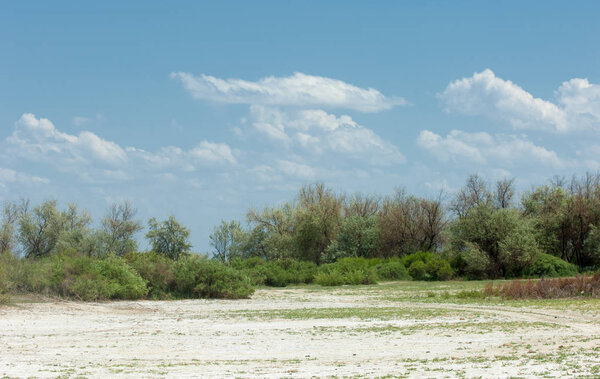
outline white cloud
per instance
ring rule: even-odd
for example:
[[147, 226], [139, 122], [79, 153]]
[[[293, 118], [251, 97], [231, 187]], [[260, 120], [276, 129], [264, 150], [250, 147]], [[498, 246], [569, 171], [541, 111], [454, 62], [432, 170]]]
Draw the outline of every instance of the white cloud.
[[363, 112], [376, 112], [389, 109], [396, 105], [404, 105], [408, 103], [402, 98], [393, 98], [387, 97], [377, 90], [372, 88], [361, 88], [336, 79], [299, 73], [286, 77], [267, 77], [254, 82], [240, 79], [222, 79], [207, 75], [195, 76], [189, 73], [179, 72], [173, 72], [171, 77], [180, 81], [184, 87], [194, 98], [218, 102], [246, 104], [311, 107], [315, 106], [354, 109]]
[[173, 146], [164, 147], [155, 152], [150, 152], [134, 147], [123, 148], [114, 142], [106, 140], [89, 131], [82, 131], [77, 135], [60, 132], [49, 119], [37, 118], [32, 114], [25, 114], [16, 122], [14, 131], [2, 144], [5, 156], [55, 165], [59, 170], [75, 172], [86, 181], [97, 181], [101, 179], [118, 180], [129, 180], [144, 171], [154, 172], [164, 170], [194, 171], [199, 166], [207, 167], [217, 165], [237, 164], [236, 159], [232, 150], [227, 144], [203, 141], [188, 150]]
[[251, 113], [254, 119], [253, 126], [260, 132], [264, 133], [273, 140], [285, 142], [285, 146], [291, 147], [299, 146], [315, 154], [333, 153], [346, 157], [352, 157], [362, 159], [372, 164], [381, 165], [397, 164], [406, 161], [395, 145], [385, 141], [371, 130], [358, 124], [349, 115], [343, 115], [339, 117], [321, 110], [304, 110], [296, 112], [286, 112], [279, 109], [255, 105], [251, 107]]
[[573, 121], [582, 124], [583, 127], [597, 125], [600, 123], [600, 85], [589, 83], [588, 79], [571, 79], [571, 81], [563, 82], [557, 91], [558, 99], [568, 114], [572, 115]]
[[9, 184], [15, 183], [20, 184], [28, 183], [31, 184], [46, 184], [50, 182], [50, 180], [46, 178], [33, 175], [25, 174], [9, 168], [0, 167], [0, 187], [5, 187]]
[[445, 138], [429, 130], [422, 130], [417, 139], [417, 144], [426, 150], [440, 161], [458, 163], [458, 162], [494, 165], [498, 162], [506, 164], [526, 164], [534, 162], [557, 169], [565, 168], [568, 164], [558, 157], [557, 153], [532, 143], [522, 136], [506, 135], [497, 135], [493, 136], [484, 132], [472, 133], [456, 130], [451, 131]]
[[289, 176], [293, 176], [301, 179], [310, 180], [314, 180], [316, 176], [316, 170], [313, 168], [305, 164], [290, 161], [286, 160], [279, 160], [277, 163], [280, 170], [284, 173]]
[[600, 129], [600, 86], [591, 83], [586, 79], [573, 79], [563, 83], [556, 92], [558, 104], [535, 97], [519, 86], [509, 81], [498, 78], [491, 70], [487, 69], [480, 73], [476, 73], [471, 77], [459, 79], [449, 84], [447, 88], [438, 96], [444, 103], [446, 111], [460, 113], [468, 115], [483, 115], [491, 119], [506, 121], [516, 129], [536, 129], [563, 132], [592, 127]]

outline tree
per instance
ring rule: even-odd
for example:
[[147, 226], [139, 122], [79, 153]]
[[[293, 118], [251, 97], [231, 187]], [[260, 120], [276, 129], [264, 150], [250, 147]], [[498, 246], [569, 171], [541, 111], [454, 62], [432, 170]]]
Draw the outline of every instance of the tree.
[[59, 248], [69, 247], [78, 249], [85, 238], [89, 235], [89, 231], [88, 227], [91, 222], [91, 218], [87, 212], [83, 211], [79, 211], [75, 204], [69, 204], [67, 209], [61, 212], [57, 207], [57, 202], [54, 200], [44, 202], [29, 212], [26, 205], [21, 208], [25, 210], [19, 221], [19, 232], [18, 239], [22, 246], [26, 257], [30, 257], [37, 258], [49, 255]]
[[269, 260], [277, 260], [291, 258], [293, 237], [295, 232], [296, 207], [290, 203], [287, 202], [280, 206], [271, 208], [266, 206], [261, 212], [251, 208], [247, 215], [247, 221], [253, 228], [250, 237], [247, 248], [251, 249], [244, 252], [248, 255], [254, 255], [259, 254]]
[[8, 202], [3, 205], [1, 222], [0, 227], [0, 255], [7, 252], [14, 252], [14, 246], [16, 241], [15, 234], [17, 221], [21, 214], [21, 210], [17, 204], [13, 202]]
[[496, 190], [494, 198], [494, 202], [496, 207], [502, 209], [511, 207], [511, 202], [514, 195], [514, 178], [505, 178], [496, 182]]
[[112, 204], [107, 214], [102, 221], [102, 234], [101, 238], [103, 242], [102, 254], [111, 253], [121, 256], [129, 252], [134, 252], [137, 248], [137, 243], [133, 236], [142, 229], [140, 222], [134, 219], [137, 211], [129, 202], [124, 202], [119, 204]]
[[406, 194], [405, 190], [397, 190], [395, 195], [384, 200], [381, 210], [378, 215], [379, 226], [381, 233], [381, 255], [385, 257], [401, 256], [419, 251], [428, 251], [435, 250], [442, 244], [442, 233], [447, 222], [442, 203], [442, 192], [436, 199], [425, 199]]
[[245, 243], [246, 235], [238, 222], [234, 221], [228, 222], [223, 220], [219, 226], [215, 227], [213, 233], [209, 236], [210, 244], [213, 248], [213, 257], [222, 262], [230, 262], [236, 258], [242, 258], [243, 254], [242, 249]]
[[183, 255], [189, 252], [192, 245], [190, 244], [188, 239], [190, 233], [188, 229], [177, 222], [173, 216], [169, 216], [167, 220], [159, 223], [155, 218], [150, 218], [148, 222], [149, 230], [146, 236], [150, 241], [152, 247], [152, 251], [158, 254], [161, 254], [173, 260], [177, 260]]
[[492, 197], [484, 179], [477, 174], [472, 174], [467, 179], [465, 186], [461, 188], [450, 206], [451, 210], [459, 217], [464, 216], [471, 208], [482, 205], [489, 205]]
[[302, 187], [299, 192], [298, 197], [298, 206], [295, 214], [293, 242], [294, 258], [301, 260], [305, 260], [320, 264], [326, 249], [335, 239], [338, 230], [342, 220], [342, 212], [344, 200], [343, 196], [338, 196], [331, 190], [326, 187], [321, 183], [317, 183], [312, 185]]
[[56, 200], [45, 201], [45, 202], [23, 215], [19, 221], [19, 231], [18, 240], [22, 245], [26, 257], [31, 258], [37, 258], [49, 255], [55, 247], [62, 229], [62, 224], [61, 215], [56, 206]]
[[[497, 209], [489, 205], [480, 205], [471, 209], [461, 217], [454, 221], [450, 229], [450, 236], [452, 248], [463, 256], [463, 260], [467, 261], [476, 257], [479, 262], [486, 262], [478, 256], [482, 252], [488, 255], [488, 260], [486, 276], [493, 278], [520, 275], [525, 267], [536, 259], [540, 249], [535, 236], [535, 231], [533, 227], [533, 220], [524, 216], [517, 209]], [[480, 270], [484, 265], [477, 265]]]
[[326, 251], [324, 260], [328, 262], [333, 262], [340, 258], [349, 257], [376, 257], [379, 252], [380, 244], [380, 232], [376, 216], [362, 217], [358, 215], [354, 215], [343, 220], [336, 238], [329, 246]]

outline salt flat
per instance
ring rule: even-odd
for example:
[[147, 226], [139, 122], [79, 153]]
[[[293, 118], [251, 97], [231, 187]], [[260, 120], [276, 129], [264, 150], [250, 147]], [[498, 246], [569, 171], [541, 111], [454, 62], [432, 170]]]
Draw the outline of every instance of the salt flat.
[[150, 301], [87, 303], [47, 300], [30, 302], [17, 299], [13, 305], [0, 307], [0, 376], [13, 377], [353, 377], [531, 377], [600, 376], [600, 304], [597, 299], [518, 301], [468, 299], [456, 295], [457, 291], [480, 287], [479, 282], [429, 283], [400, 282], [375, 286], [345, 287], [331, 289], [315, 286], [258, 290], [250, 299], [233, 301], [215, 300]]

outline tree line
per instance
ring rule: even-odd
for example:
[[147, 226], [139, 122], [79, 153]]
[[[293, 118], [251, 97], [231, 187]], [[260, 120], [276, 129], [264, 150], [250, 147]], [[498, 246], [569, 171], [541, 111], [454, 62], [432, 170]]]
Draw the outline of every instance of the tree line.
[[[337, 193], [320, 182], [303, 186], [294, 198], [283, 204], [248, 210], [245, 221], [223, 221], [211, 232], [209, 258], [191, 253], [190, 231], [172, 216], [164, 220], [148, 219], [146, 236], [151, 252], [138, 254], [136, 236], [144, 228], [136, 216], [136, 209], [128, 202], [112, 205], [95, 228], [89, 213], [72, 203], [62, 209], [51, 199], [33, 207], [29, 201], [9, 202], [3, 205], [0, 229], [0, 294], [2, 290], [2, 277], [11, 276], [13, 284], [23, 278], [21, 288], [52, 288], [59, 293], [80, 293], [89, 298], [109, 297], [107, 293], [130, 293], [135, 286], [143, 293], [177, 294], [210, 293], [232, 298], [237, 291], [222, 282], [215, 288], [200, 290], [206, 277], [226, 277], [247, 295], [251, 285], [279, 285], [316, 281], [322, 284], [356, 284], [392, 279], [417, 279], [436, 280], [453, 278], [484, 279], [572, 275], [578, 272], [596, 270], [600, 264], [600, 174], [588, 174], [571, 179], [555, 178], [516, 197], [513, 178], [488, 183], [478, 175], [469, 175], [463, 187], [452, 196], [442, 193], [434, 197], [418, 197], [401, 189], [388, 196]], [[90, 293], [85, 292], [93, 280], [104, 280], [105, 286]], [[52, 276], [57, 283], [35, 284], [35, 277]], [[132, 275], [140, 278], [133, 287], [127, 287]]]

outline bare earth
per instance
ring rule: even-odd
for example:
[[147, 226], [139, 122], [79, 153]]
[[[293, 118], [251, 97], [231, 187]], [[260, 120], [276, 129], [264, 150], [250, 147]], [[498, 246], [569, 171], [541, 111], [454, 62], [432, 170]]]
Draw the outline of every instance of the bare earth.
[[600, 308], [597, 301], [580, 307], [542, 306], [535, 304], [506, 304], [446, 299], [429, 295], [432, 299], [395, 296], [402, 291], [402, 283], [394, 286], [346, 287], [338, 289], [323, 289], [316, 287], [258, 290], [251, 299], [234, 301], [210, 300], [115, 302], [103, 303], [54, 302], [20, 303], [0, 308], [0, 377], [314, 377], [383, 377], [532, 377], [600, 376]]

